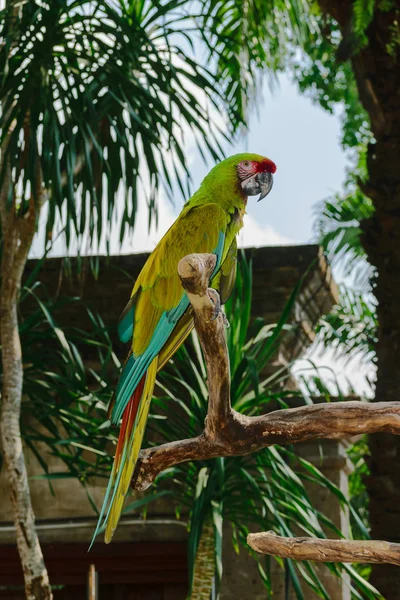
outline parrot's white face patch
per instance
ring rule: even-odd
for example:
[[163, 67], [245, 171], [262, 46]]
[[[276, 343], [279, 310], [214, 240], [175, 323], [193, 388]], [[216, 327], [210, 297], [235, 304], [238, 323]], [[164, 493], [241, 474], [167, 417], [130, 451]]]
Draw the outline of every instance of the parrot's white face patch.
[[237, 170], [240, 180], [242, 181], [249, 177], [255, 173], [257, 172], [256, 166], [255, 162], [251, 161], [241, 161], [237, 166]]

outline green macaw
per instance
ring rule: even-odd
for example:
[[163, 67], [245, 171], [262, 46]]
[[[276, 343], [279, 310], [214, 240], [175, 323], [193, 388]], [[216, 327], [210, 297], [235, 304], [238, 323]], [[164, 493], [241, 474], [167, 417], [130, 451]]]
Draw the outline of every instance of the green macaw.
[[100, 528], [105, 527], [105, 542], [110, 542], [119, 520], [140, 450], [156, 379], [156, 374], [178, 349], [193, 328], [193, 318], [188, 298], [181, 285], [177, 269], [180, 259], [191, 253], [214, 253], [218, 259], [213, 275], [212, 286], [219, 288], [222, 303], [230, 296], [236, 274], [236, 237], [243, 225], [243, 218], [246, 211], [247, 197], [260, 194], [259, 201], [271, 191], [276, 165], [270, 160], [257, 154], [243, 153], [228, 158], [215, 166], [204, 179], [198, 190], [184, 206], [179, 216], [158, 244], [147, 260], [135, 283], [130, 300], [120, 318], [118, 326], [119, 338], [124, 342], [132, 341], [131, 351], [124, 365], [110, 409], [112, 423], [117, 424], [122, 420], [112, 471], [93, 541]]

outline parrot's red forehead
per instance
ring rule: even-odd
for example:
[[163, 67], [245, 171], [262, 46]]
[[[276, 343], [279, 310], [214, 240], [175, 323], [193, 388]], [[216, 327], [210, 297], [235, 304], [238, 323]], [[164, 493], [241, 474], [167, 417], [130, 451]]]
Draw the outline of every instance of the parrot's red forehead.
[[268, 159], [263, 159], [265, 160], [255, 162], [255, 164], [254, 164], [256, 172], [264, 172], [275, 173], [277, 168], [274, 162]]
[[237, 170], [239, 177], [242, 181], [258, 173], [269, 173], [273, 174], [276, 170], [276, 166], [274, 162], [266, 158], [259, 157], [261, 159], [252, 159], [254, 160], [246, 159], [241, 161], [237, 166]]

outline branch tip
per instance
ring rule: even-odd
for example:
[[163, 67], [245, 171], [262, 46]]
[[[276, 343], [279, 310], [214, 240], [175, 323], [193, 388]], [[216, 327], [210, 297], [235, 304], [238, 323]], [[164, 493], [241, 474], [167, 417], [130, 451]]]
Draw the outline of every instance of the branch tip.
[[321, 562], [362, 563], [387, 563], [400, 565], [400, 544], [379, 540], [368, 540], [362, 541], [358, 540], [309, 538], [303, 537], [294, 538], [290, 537], [282, 537], [273, 532], [250, 533], [247, 537], [247, 541], [250, 547], [259, 553], [297, 560], [309, 560]]

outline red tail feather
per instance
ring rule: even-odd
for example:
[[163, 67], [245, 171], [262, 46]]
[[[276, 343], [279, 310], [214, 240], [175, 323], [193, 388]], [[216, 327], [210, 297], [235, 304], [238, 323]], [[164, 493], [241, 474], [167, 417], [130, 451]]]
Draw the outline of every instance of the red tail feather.
[[122, 453], [126, 435], [130, 433], [134, 424], [139, 405], [142, 395], [146, 378], [146, 372], [139, 382], [126, 407], [123, 415], [119, 437], [115, 455], [115, 461], [118, 461]]

